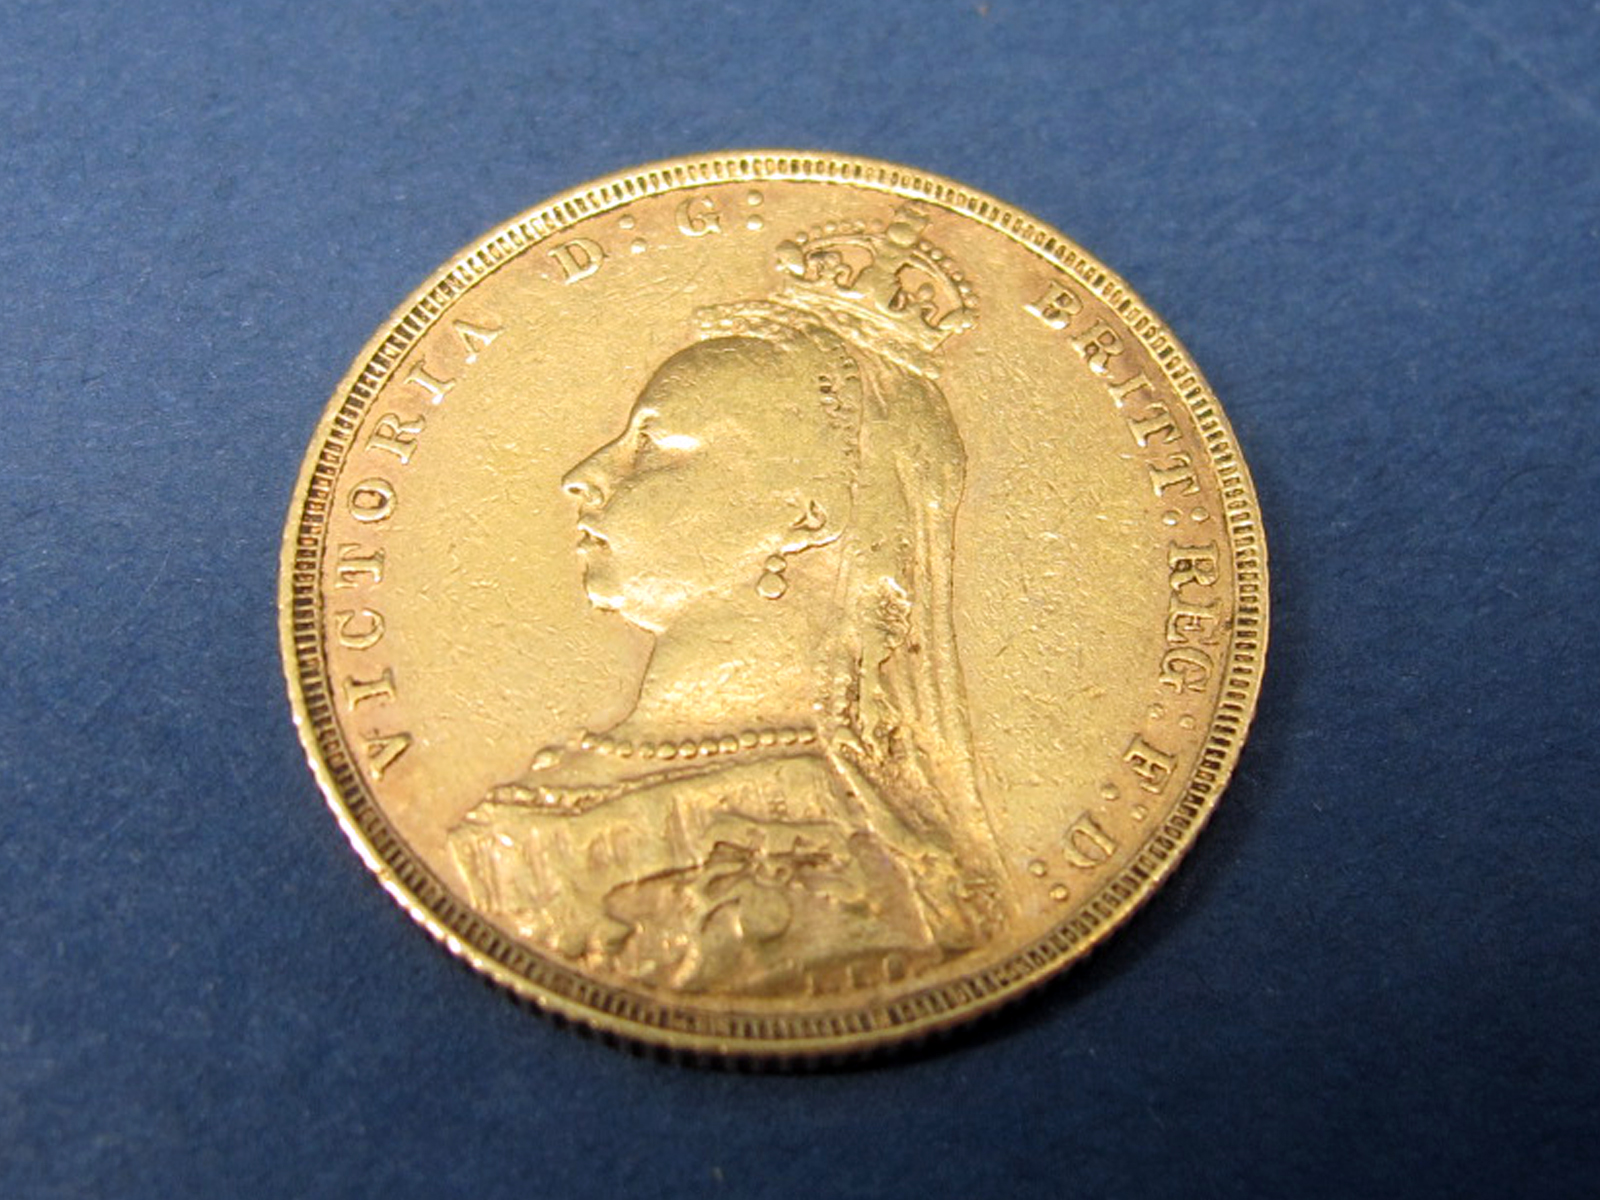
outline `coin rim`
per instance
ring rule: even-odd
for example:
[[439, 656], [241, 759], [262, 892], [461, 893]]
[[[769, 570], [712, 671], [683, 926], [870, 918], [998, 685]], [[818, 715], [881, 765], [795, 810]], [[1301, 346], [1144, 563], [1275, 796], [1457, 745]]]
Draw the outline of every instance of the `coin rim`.
[[[1266, 549], [1255, 489], [1226, 417], [1187, 351], [1129, 286], [1062, 233], [984, 192], [929, 172], [868, 158], [805, 150], [748, 150], [689, 156], [650, 163], [578, 186], [514, 217], [467, 245], [409, 295], [365, 345], [334, 391], [308, 447], [286, 519], [278, 587], [280, 646], [293, 719], [311, 770], [346, 837], [391, 897], [451, 953], [537, 1007], [611, 1035], [693, 1055], [802, 1059], [853, 1054], [924, 1038], [996, 1008], [1079, 961], [1126, 921], [1164, 882], [1205, 825], [1232, 773], [1256, 707], [1267, 645], [1269, 599]], [[500, 267], [580, 221], [642, 199], [694, 187], [767, 181], [838, 183], [935, 205], [1001, 232], [1093, 292], [1138, 336], [1189, 409], [1219, 486], [1234, 554], [1234, 624], [1217, 705], [1177, 805], [1129, 863], [1070, 919], [990, 966], [948, 982], [898, 994], [849, 1011], [794, 1014], [698, 1009], [592, 979], [507, 936], [452, 892], [394, 830], [359, 769], [333, 711], [321, 593], [326, 517], [350, 440], [390, 371], [459, 298]]]

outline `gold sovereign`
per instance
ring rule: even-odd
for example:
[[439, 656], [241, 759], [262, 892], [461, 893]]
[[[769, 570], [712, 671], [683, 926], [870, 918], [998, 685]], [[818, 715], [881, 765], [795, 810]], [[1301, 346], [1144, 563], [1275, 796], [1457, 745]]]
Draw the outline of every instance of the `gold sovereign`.
[[1256, 699], [1266, 639], [1266, 559], [1255, 494], [1221, 408], [1181, 346], [1125, 284], [1067, 239], [1022, 212], [952, 181], [871, 160], [772, 150], [664, 162], [591, 183], [514, 219], [467, 249], [410, 297], [354, 361], [313, 437], [287, 521], [280, 591], [282, 645], [294, 714], [314, 772], [345, 832], [387, 890], [454, 954], [541, 1007], [618, 1035], [698, 1053], [803, 1056], [853, 1051], [925, 1035], [993, 1007], [1078, 959], [1148, 897], [1196, 836], [1232, 769]]

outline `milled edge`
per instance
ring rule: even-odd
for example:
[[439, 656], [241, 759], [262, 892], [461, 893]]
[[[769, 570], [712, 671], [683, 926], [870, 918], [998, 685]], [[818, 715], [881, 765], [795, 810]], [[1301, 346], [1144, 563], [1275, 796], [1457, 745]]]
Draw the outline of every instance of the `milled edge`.
[[[1254, 487], [1221, 408], [1187, 353], [1131, 288], [1064, 235], [988, 195], [936, 175], [884, 162], [808, 151], [758, 150], [669, 160], [613, 175], [567, 192], [508, 221], [468, 247], [409, 296], [364, 347], [336, 389], [310, 442], [288, 514], [279, 569], [280, 644], [295, 725], [323, 795], [357, 853], [399, 904], [451, 952], [534, 1005], [605, 1033], [693, 1055], [798, 1059], [865, 1053], [932, 1035], [1001, 1005], [1087, 955], [1154, 893], [1196, 838], [1230, 778], [1256, 705], [1267, 642], [1268, 586], [1266, 551]], [[995, 229], [1080, 281], [1113, 309], [1153, 355], [1191, 412], [1219, 482], [1233, 555], [1235, 616], [1222, 692], [1181, 799], [1135, 858], [1074, 917], [997, 964], [956, 980], [850, 1012], [799, 1015], [710, 1011], [662, 1002], [593, 981], [516, 943], [455, 897], [390, 826], [354, 763], [333, 710], [325, 653], [320, 590], [326, 517], [350, 440], [383, 382], [427, 330], [478, 282], [552, 235], [582, 220], [650, 196], [713, 183], [764, 181], [842, 183], [934, 203]]]

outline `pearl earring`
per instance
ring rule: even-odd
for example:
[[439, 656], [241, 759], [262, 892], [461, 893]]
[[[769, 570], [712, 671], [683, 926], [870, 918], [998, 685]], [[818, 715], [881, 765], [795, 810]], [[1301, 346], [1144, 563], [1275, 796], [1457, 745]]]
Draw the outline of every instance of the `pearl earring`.
[[786, 559], [780, 554], [773, 554], [766, 559], [763, 573], [755, 586], [759, 595], [768, 600], [778, 600], [787, 592], [787, 582], [783, 574], [787, 566]]

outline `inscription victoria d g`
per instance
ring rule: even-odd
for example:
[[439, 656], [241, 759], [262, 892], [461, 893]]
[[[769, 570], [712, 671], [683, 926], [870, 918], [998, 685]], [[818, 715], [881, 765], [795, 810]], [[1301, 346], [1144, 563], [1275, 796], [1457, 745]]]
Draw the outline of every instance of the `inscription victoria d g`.
[[1192, 841], [1231, 771], [1255, 701], [1265, 637], [1265, 558], [1253, 490], [1216, 401], [1178, 344], [1120, 281], [1056, 232], [958, 184], [869, 160], [763, 152], [661, 163], [584, 187], [504, 226], [443, 270], [399, 311], [341, 385], [311, 446], [287, 527], [280, 607], [290, 695], [314, 771], [349, 837], [398, 900], [457, 955], [539, 1005], [606, 1030], [695, 1052], [800, 1056], [860, 1049], [921, 1036], [997, 1004], [1075, 960], [1154, 889]]

